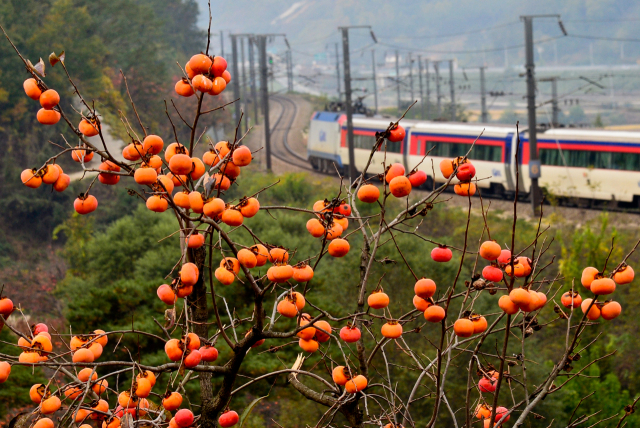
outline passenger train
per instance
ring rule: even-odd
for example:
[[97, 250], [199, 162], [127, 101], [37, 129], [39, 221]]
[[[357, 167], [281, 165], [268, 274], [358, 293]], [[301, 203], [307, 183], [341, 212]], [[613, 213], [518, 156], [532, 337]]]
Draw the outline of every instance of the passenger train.
[[[540, 165], [540, 185], [547, 194], [561, 201], [583, 205], [614, 205], [627, 208], [640, 208], [640, 132], [617, 131], [571, 128], [559, 128], [537, 132]], [[430, 189], [434, 182], [442, 183], [446, 181], [439, 169], [440, 160], [465, 155], [476, 138], [480, 136], [469, 156], [476, 169], [477, 184], [484, 194], [513, 198], [516, 187], [516, 167], [515, 158], [517, 139], [515, 126], [488, 124], [456, 123], [402, 120], [407, 135], [402, 142], [394, 143], [387, 141], [386, 164], [402, 163], [408, 172], [419, 164], [427, 151], [432, 150], [418, 168], [426, 172], [429, 178], [425, 186]], [[308, 139], [308, 159], [314, 169], [327, 173], [335, 173], [334, 163], [342, 172], [348, 169], [347, 129], [345, 113], [321, 111], [312, 115]], [[366, 165], [377, 131], [385, 131], [391, 120], [387, 118], [353, 115], [354, 145], [356, 169], [361, 172]], [[530, 190], [528, 130], [521, 130], [518, 163], [520, 167], [519, 193], [526, 197]], [[384, 144], [383, 149], [375, 154], [368, 172], [375, 175], [383, 172]]]

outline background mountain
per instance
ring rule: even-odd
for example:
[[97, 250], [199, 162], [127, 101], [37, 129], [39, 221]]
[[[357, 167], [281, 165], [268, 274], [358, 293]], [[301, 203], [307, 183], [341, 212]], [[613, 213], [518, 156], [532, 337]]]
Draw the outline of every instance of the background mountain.
[[[462, 65], [485, 63], [490, 66], [505, 64], [505, 46], [509, 63], [522, 63], [523, 26], [518, 17], [527, 14], [560, 14], [569, 36], [564, 38], [555, 18], [535, 20], [535, 41], [556, 38], [537, 45], [538, 60], [541, 65], [555, 63], [557, 50], [557, 62], [563, 65], [590, 65], [593, 57], [594, 64], [613, 63], [622, 64], [635, 63], [640, 54], [640, 2], [632, 0], [570, 0], [561, 2], [549, 0], [526, 1], [516, 0], [421, 0], [399, 1], [377, 0], [271, 0], [258, 2], [251, 0], [238, 0], [221, 5], [213, 1], [212, 29], [217, 33], [224, 30], [227, 50], [230, 45], [226, 36], [229, 31], [236, 33], [286, 33], [298, 62], [306, 62], [339, 41], [337, 27], [344, 25], [372, 25], [379, 42], [377, 48], [382, 51], [409, 50], [438, 59], [453, 57]], [[352, 48], [363, 48], [373, 42], [365, 30], [351, 32]], [[198, 0], [200, 9], [199, 26], [207, 27], [207, 0]]]

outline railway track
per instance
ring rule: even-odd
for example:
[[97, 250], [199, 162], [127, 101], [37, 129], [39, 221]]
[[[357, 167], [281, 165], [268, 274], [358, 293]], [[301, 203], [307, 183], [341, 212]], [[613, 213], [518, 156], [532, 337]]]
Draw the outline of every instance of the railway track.
[[272, 95], [269, 99], [281, 106], [281, 112], [270, 131], [271, 133], [272, 155], [283, 162], [302, 169], [313, 172], [317, 172], [309, 164], [306, 157], [296, 152], [289, 144], [288, 137], [290, 131], [298, 112], [298, 108], [294, 101], [287, 98], [276, 95]]

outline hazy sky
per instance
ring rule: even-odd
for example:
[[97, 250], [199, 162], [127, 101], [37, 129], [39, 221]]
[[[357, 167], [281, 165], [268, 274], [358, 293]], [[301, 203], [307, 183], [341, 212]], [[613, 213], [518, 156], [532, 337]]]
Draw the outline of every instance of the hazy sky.
[[[299, 61], [333, 49], [336, 42], [340, 42], [338, 27], [342, 25], [371, 25], [380, 43], [372, 47], [379, 51], [409, 53], [440, 59], [453, 57], [461, 64], [468, 63], [503, 64], [510, 61], [519, 61], [523, 54], [523, 25], [519, 17], [524, 14], [559, 14], [570, 36], [563, 37], [557, 18], [539, 18], [534, 21], [534, 38], [537, 42], [536, 53], [542, 63], [560, 62], [581, 65], [596, 63], [635, 63], [640, 54], [640, 2], [636, 0], [524, 0], [409, 0], [401, 1], [379, 0], [238, 0], [222, 3], [217, 0], [212, 0], [213, 32], [286, 33], [294, 52]], [[367, 49], [374, 43], [366, 30], [354, 30], [350, 32], [351, 50]], [[202, 11], [200, 23], [205, 27], [207, 22], [207, 0], [198, 0]]]

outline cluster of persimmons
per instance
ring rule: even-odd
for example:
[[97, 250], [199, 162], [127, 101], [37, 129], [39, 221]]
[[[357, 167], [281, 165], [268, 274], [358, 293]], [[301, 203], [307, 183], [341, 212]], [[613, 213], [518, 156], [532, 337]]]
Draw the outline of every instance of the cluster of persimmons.
[[[125, 173], [117, 162], [104, 158], [98, 169], [98, 180], [104, 185], [116, 185], [123, 176], [132, 176], [136, 184], [148, 186], [152, 193], [145, 202], [149, 210], [162, 213], [172, 206], [211, 218], [232, 226], [240, 226], [245, 218], [253, 217], [259, 210], [259, 201], [252, 197], [244, 198], [234, 205], [227, 204], [219, 197], [205, 196], [205, 185], [219, 193], [226, 191], [240, 173], [240, 168], [249, 165], [253, 155], [246, 146], [232, 146], [226, 140], [215, 144], [200, 158], [190, 156], [188, 148], [176, 141], [165, 148], [163, 139], [157, 135], [149, 134], [141, 141], [134, 140], [123, 148], [122, 155], [131, 171]], [[96, 330], [90, 334], [73, 336], [68, 344], [73, 364], [90, 366], [79, 371], [75, 380], [53, 391], [52, 385], [34, 384], [30, 391], [31, 400], [37, 405], [36, 412], [40, 417], [33, 423], [33, 428], [51, 428], [55, 425], [48, 416], [61, 409], [65, 400], [77, 408], [73, 414], [73, 420], [83, 428], [92, 427], [86, 423], [96, 419], [105, 428], [118, 428], [124, 415], [129, 414], [136, 418], [144, 417], [150, 409], [148, 398], [157, 380], [153, 371], [141, 370], [132, 381], [130, 389], [118, 393], [117, 406], [111, 410], [107, 401], [100, 396], [109, 389], [106, 376], [99, 379], [93, 363], [98, 361], [108, 340], [108, 332]], [[187, 76], [176, 83], [175, 90], [181, 96], [189, 97], [196, 93], [214, 95], [222, 93], [231, 78], [225, 58], [196, 53], [185, 66]], [[169, 339], [165, 347], [168, 356], [186, 368], [192, 368], [203, 362], [214, 362], [219, 352], [205, 340], [203, 344], [195, 333], [186, 333], [183, 339]], [[17, 362], [21, 364], [35, 364], [57, 360], [64, 355], [56, 355], [50, 360], [54, 348], [46, 324], [33, 325], [30, 335], [19, 336], [17, 345], [22, 351]], [[56, 90], [46, 88], [36, 76], [26, 80], [23, 86], [27, 96], [40, 102], [42, 108], [36, 117], [43, 125], [55, 125], [62, 117], [58, 108], [60, 97]], [[54, 190], [62, 192], [70, 185], [70, 178], [55, 161], [57, 156], [42, 167], [24, 170], [20, 176], [26, 187], [37, 188], [43, 184], [52, 184]], [[184, 263], [177, 278], [169, 285], [159, 287], [158, 294], [163, 301], [174, 304], [178, 298], [190, 295], [200, 275], [197, 266], [192, 263]], [[170, 428], [186, 428], [194, 425], [194, 416], [190, 409], [181, 409], [182, 395], [176, 391], [167, 391], [162, 398], [162, 407], [169, 412], [177, 411], [169, 421]], [[82, 117], [75, 131], [85, 137], [93, 137], [102, 133], [98, 115]], [[74, 208], [80, 215], [89, 214], [97, 209], [98, 200], [87, 192], [74, 200]], [[84, 164], [92, 160], [96, 150], [89, 146], [82, 144], [69, 150], [74, 161]], [[219, 425], [230, 428], [238, 422], [240, 416], [228, 408], [219, 418]], [[204, 235], [194, 231], [185, 238], [188, 248], [198, 248], [204, 245]], [[13, 303], [7, 296], [0, 299], [0, 314], [6, 320], [15, 310]], [[11, 363], [0, 360], [0, 384], [8, 379], [11, 371]], [[220, 264], [238, 273], [237, 262], [234, 266], [229, 259]], [[201, 178], [207, 173], [206, 167], [219, 170], [204, 182]], [[263, 257], [254, 257], [253, 265], [259, 264]], [[245, 264], [250, 262], [238, 255]], [[203, 192], [195, 191], [201, 185]], [[173, 193], [179, 186], [184, 189]], [[164, 160], [159, 156], [164, 150]], [[224, 275], [219, 278], [224, 284]]]
[[[175, 187], [185, 185], [188, 179], [198, 181], [205, 173], [205, 165], [213, 166], [231, 151], [227, 142], [220, 142], [200, 159], [189, 155], [189, 150], [178, 142], [170, 143], [164, 151], [164, 162], [159, 155], [164, 150], [164, 141], [160, 136], [150, 134], [141, 141], [134, 140], [122, 149], [123, 158], [133, 163], [135, 182], [152, 187], [157, 193], [147, 198], [147, 208], [157, 212], [162, 212], [168, 209], [167, 193], [171, 193]], [[188, 76], [178, 81], [175, 89], [179, 95], [189, 97], [196, 93], [218, 95], [223, 92], [231, 78], [225, 58], [218, 56], [212, 58], [204, 54], [195, 54], [186, 65], [184, 70]], [[38, 121], [45, 125], [56, 125], [62, 116], [56, 108], [61, 100], [58, 92], [53, 89], [45, 89], [36, 78], [28, 78], [23, 85], [26, 94], [30, 99], [39, 100], [42, 107], [37, 114]], [[54, 160], [39, 168], [26, 169], [21, 174], [21, 180], [28, 187], [37, 188], [43, 184], [52, 184], [55, 191], [62, 192], [70, 185], [70, 178]], [[240, 172], [240, 167], [248, 165], [252, 159], [250, 150], [244, 146], [234, 149], [233, 161], [226, 162], [223, 169], [213, 177], [216, 181], [216, 188], [227, 189]], [[105, 159], [99, 166], [98, 180], [105, 185], [114, 185], [119, 182], [122, 174], [120, 165]], [[100, 120], [95, 114], [81, 118], [77, 130], [83, 137], [94, 137], [101, 133]], [[196, 198], [201, 194], [197, 191], [193, 195], [185, 194], [178, 195], [176, 205], [202, 213], [207, 201]], [[88, 214], [98, 207], [98, 200], [87, 192], [78, 196], [74, 203], [74, 209], [80, 214]], [[83, 144], [70, 150], [73, 161], [85, 164], [93, 159], [95, 152]], [[217, 199], [206, 208], [207, 215], [219, 215], [226, 210], [224, 206], [220, 207], [221, 200]], [[242, 224], [242, 218], [237, 205], [225, 215], [230, 223]], [[252, 205], [257, 200], [243, 201], [243, 205]], [[246, 212], [254, 211], [251, 206]]]

